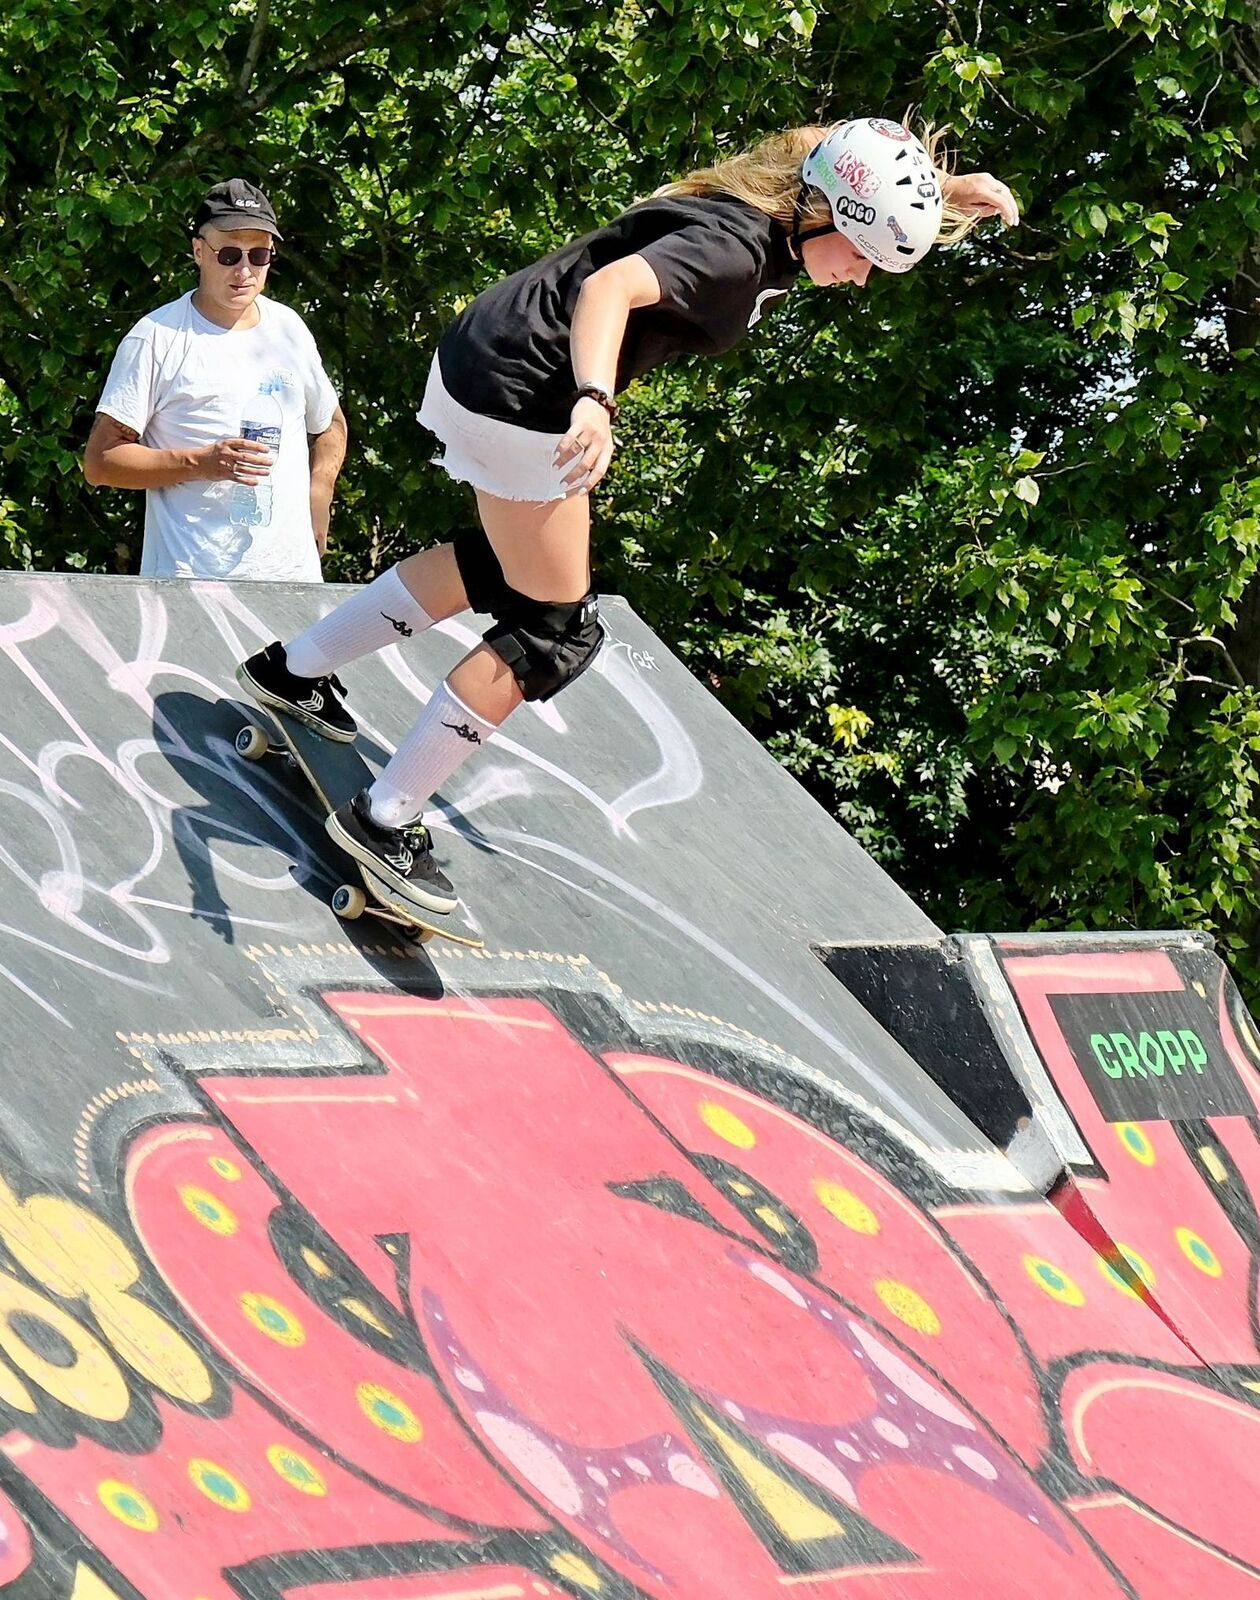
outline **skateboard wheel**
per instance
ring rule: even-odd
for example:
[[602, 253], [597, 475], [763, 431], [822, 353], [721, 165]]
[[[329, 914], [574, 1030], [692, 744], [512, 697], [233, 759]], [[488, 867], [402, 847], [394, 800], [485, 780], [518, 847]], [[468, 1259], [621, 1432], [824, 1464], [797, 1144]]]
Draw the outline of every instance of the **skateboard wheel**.
[[365, 891], [360, 888], [349, 885], [340, 885], [334, 893], [331, 899], [332, 910], [343, 920], [357, 920], [367, 908], [367, 897]]
[[247, 724], [241, 728], [235, 736], [234, 745], [237, 752], [246, 760], [255, 761], [262, 759], [269, 751], [271, 747], [270, 741], [266, 733], [255, 725]]

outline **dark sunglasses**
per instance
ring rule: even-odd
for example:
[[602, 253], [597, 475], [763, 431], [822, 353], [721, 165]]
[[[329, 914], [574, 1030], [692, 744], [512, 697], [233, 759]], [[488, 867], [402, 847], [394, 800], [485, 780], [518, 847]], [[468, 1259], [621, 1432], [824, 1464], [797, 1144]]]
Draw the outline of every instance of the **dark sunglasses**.
[[218, 263], [225, 267], [233, 267], [240, 263], [243, 255], [247, 255], [249, 264], [257, 269], [269, 266], [275, 259], [277, 253], [272, 247], [254, 247], [245, 252], [241, 247], [227, 246], [213, 252]]

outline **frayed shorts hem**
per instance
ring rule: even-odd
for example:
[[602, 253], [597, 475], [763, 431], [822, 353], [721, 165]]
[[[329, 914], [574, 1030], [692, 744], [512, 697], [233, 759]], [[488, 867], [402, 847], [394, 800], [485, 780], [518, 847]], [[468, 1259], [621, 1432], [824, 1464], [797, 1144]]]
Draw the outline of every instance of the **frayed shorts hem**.
[[557, 466], [554, 461], [555, 451], [563, 435], [537, 432], [471, 411], [456, 402], [445, 388], [436, 354], [431, 364], [424, 399], [416, 418], [440, 440], [444, 451], [433, 459], [453, 480], [500, 499], [531, 503], [543, 503], [565, 499], [573, 490], [562, 481], [573, 465]]
[[442, 469], [452, 481], [465, 484], [477, 490], [503, 500], [534, 504], [545, 503], [566, 498], [569, 491], [564, 489], [541, 496], [534, 494], [509, 491], [498, 476], [492, 481], [486, 481], [486, 475], [471, 467], [461, 468], [452, 463], [449, 456], [433, 456], [431, 464]]

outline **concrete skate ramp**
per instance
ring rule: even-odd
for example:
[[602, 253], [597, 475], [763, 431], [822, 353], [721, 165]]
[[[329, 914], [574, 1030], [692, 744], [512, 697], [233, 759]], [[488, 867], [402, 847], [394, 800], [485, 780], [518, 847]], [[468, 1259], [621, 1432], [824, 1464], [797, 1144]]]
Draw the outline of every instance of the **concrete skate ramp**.
[[[1005, 967], [1005, 944], [966, 954], [997, 1045], [958, 1025], [962, 1093], [928, 1015], [822, 953], [866, 945], [940, 954], [947, 943], [896, 886], [746, 737], [623, 604], [608, 603], [612, 640], [599, 665], [553, 706], [523, 710], [429, 820], [487, 949], [407, 948], [381, 923], [339, 924], [326, 902], [341, 875], [301, 783], [280, 765], [238, 760], [234, 661], [313, 618], [336, 592], [14, 575], [0, 579], [0, 854], [7, 891], [0, 905], [0, 1451], [0, 1583], [6, 1596], [336, 1600], [514, 1600], [518, 1597], [937, 1597], [1238, 1595], [1257, 1592], [1256, 1478], [1254, 1112], [1221, 1117], [1195, 1172], [1206, 1195], [1171, 1245], [1230, 1313], [1227, 1345], [1146, 1294], [1094, 1208], [1074, 1226], [1029, 1183], [1030, 1153], [1050, 1151], [1061, 1189], [1134, 1160], [1060, 1091], [1028, 998], [1044, 976]], [[381, 760], [474, 631], [463, 620], [346, 671], [370, 759]], [[1250, 1098], [1254, 1068], [1240, 1046], [1237, 1079]], [[975, 1090], [983, 1057], [995, 1094]]]

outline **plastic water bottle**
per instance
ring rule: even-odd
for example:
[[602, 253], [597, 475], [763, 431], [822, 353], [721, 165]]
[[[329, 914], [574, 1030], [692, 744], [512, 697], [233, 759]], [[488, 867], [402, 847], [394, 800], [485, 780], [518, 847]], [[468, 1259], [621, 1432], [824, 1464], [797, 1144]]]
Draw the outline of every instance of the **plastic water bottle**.
[[[280, 447], [283, 419], [283, 411], [276, 393], [277, 383], [269, 379], [260, 384], [258, 392], [248, 406], [240, 427], [240, 437], [264, 445], [271, 453], [273, 471]], [[234, 483], [229, 500], [229, 515], [232, 525], [240, 527], [267, 527], [271, 522], [273, 506], [273, 489], [269, 476], [256, 484]]]

